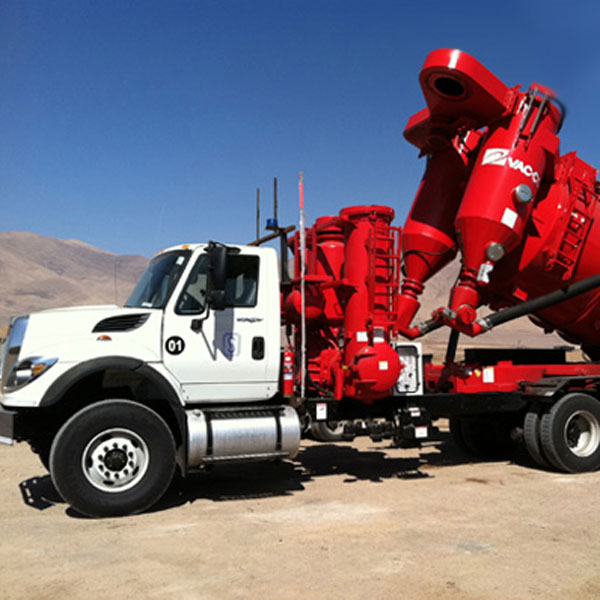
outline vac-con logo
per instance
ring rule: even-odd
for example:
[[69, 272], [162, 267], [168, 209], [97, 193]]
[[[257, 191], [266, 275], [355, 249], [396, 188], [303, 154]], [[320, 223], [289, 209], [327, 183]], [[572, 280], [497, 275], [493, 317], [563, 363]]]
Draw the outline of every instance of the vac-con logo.
[[481, 164], [482, 165], [486, 165], [507, 166], [512, 169], [522, 172], [526, 177], [530, 177], [535, 184], [539, 184], [541, 179], [539, 173], [533, 169], [530, 165], [525, 165], [521, 159], [514, 158], [509, 155], [510, 150], [503, 148], [490, 148], [485, 151]]

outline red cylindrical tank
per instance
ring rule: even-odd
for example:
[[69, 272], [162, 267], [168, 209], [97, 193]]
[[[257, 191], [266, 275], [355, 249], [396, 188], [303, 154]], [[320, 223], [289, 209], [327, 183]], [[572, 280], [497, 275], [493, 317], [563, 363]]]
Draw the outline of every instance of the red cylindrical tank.
[[398, 320], [396, 327], [399, 332], [412, 338], [418, 334], [418, 330], [413, 332], [410, 325], [420, 305], [418, 299], [423, 289], [423, 284], [453, 259], [456, 254], [458, 247], [454, 229], [454, 222], [463, 194], [469, 172], [468, 150], [476, 148], [481, 136], [478, 132], [470, 132], [467, 140], [460, 139], [460, 151], [448, 140], [444, 148], [429, 155], [427, 159], [427, 167], [411, 209], [403, 228], [402, 241], [402, 258], [403, 282], [398, 304]]
[[[316, 276], [325, 283], [333, 283], [341, 281], [345, 253], [344, 240], [344, 226], [339, 217], [322, 217], [317, 219], [313, 228], [316, 238], [315, 250], [316, 254]], [[343, 298], [338, 287], [334, 285], [322, 285], [322, 291], [324, 303], [323, 310], [323, 316], [330, 327], [339, 327], [343, 322], [344, 313], [342, 303]]]
[[[325, 299], [321, 288], [315, 284], [307, 284], [305, 292], [305, 315], [307, 322], [313, 322], [319, 320], [323, 315], [325, 304]], [[294, 289], [288, 293], [285, 299], [283, 308], [285, 321], [296, 325], [300, 323], [302, 304], [301, 294], [299, 289]]]
[[[401, 367], [399, 357], [389, 343], [390, 328], [395, 315], [390, 304], [394, 276], [394, 260], [390, 245], [393, 238], [390, 225], [395, 213], [392, 208], [380, 206], [357, 206], [342, 210], [340, 215], [346, 222], [346, 236], [344, 270], [344, 282], [353, 289], [345, 305], [343, 362], [345, 368], [344, 389], [345, 395], [357, 398], [368, 403], [388, 395], [399, 376]], [[384, 293], [388, 289], [387, 300]]]
[[456, 315], [457, 322], [468, 326], [475, 318], [475, 310], [481, 299], [481, 288], [487, 284], [495, 263], [516, 247], [520, 242], [532, 211], [539, 188], [558, 149], [558, 139], [555, 135], [561, 119], [560, 111], [534, 91], [528, 94], [521, 94], [515, 104], [516, 110], [490, 127], [470, 176], [455, 222], [456, 231], [461, 245], [463, 267], [459, 283], [452, 291], [450, 308]]
[[[344, 225], [338, 216], [326, 216], [318, 219], [313, 227], [306, 228], [305, 312], [307, 327], [306, 345], [308, 378], [310, 386], [329, 389], [333, 386], [331, 369], [338, 359], [338, 329], [343, 321], [342, 293], [339, 288], [344, 257]], [[301, 320], [302, 302], [300, 287], [300, 237], [298, 232], [288, 242], [294, 253], [294, 276], [291, 289], [287, 293], [283, 302], [283, 311], [285, 322], [298, 326]], [[299, 346], [299, 333], [296, 339]]]

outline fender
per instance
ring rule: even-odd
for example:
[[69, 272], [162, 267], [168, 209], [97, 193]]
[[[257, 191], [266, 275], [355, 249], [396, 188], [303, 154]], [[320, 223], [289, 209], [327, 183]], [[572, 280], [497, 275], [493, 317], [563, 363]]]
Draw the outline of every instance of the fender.
[[173, 412], [176, 419], [182, 441], [186, 439], [187, 429], [185, 411], [178, 395], [169, 382], [146, 362], [126, 356], [109, 356], [81, 362], [60, 376], [57, 380], [53, 382], [45, 393], [40, 403], [40, 407], [47, 407], [56, 404], [73, 385], [92, 374], [109, 369], [120, 369], [135, 372], [148, 379], [157, 391], [157, 396], [165, 399]]

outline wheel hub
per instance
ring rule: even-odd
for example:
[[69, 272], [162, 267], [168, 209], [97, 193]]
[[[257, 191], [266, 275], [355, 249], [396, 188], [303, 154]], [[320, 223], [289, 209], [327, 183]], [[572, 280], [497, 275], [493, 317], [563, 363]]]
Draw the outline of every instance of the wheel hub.
[[122, 471], [127, 465], [128, 460], [127, 454], [122, 450], [118, 449], [114, 449], [109, 451], [106, 455], [104, 459], [105, 464], [108, 469], [112, 471]]

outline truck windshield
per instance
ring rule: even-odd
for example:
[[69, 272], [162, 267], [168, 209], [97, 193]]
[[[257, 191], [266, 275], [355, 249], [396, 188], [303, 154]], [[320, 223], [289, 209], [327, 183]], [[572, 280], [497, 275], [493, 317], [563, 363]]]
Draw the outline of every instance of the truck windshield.
[[142, 276], [125, 305], [127, 307], [156, 308], [164, 308], [184, 269], [191, 252], [187, 250], [180, 250], [160, 254], [153, 259]]

